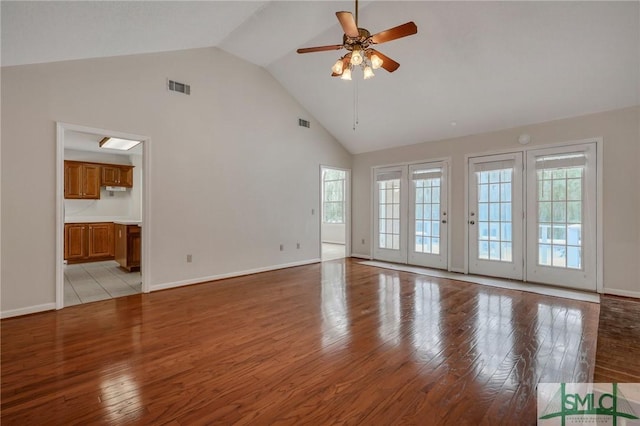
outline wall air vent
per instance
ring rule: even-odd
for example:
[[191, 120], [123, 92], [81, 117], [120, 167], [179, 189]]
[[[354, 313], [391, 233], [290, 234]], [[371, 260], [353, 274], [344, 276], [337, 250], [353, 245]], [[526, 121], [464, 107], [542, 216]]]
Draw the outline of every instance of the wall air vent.
[[181, 93], [188, 95], [190, 95], [190, 85], [183, 83], [171, 80], [168, 80], [168, 89], [169, 91], [173, 91]]
[[298, 124], [302, 127], [310, 128], [310, 121], [299, 118]]

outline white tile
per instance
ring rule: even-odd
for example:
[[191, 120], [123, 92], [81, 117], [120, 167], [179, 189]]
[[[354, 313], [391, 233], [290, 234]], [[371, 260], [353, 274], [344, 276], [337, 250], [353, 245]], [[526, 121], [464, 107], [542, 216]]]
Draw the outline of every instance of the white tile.
[[109, 294], [99, 285], [96, 282], [94, 286], [89, 285], [80, 287], [74, 286], [75, 291], [82, 301], [84, 302], [87, 297], [99, 296], [100, 295], [109, 297]]
[[112, 298], [108, 293], [104, 292], [104, 294], [89, 296], [81, 296], [81, 299], [82, 303], [87, 303], [104, 300], [112, 299]]
[[130, 287], [128, 289], [124, 289], [115, 291], [110, 291], [110, 293], [113, 298], [126, 296], [130, 295], [139, 294], [139, 292]]
[[65, 306], [70, 306], [80, 303], [84, 303], [141, 293], [141, 277], [140, 272], [130, 273], [121, 269], [116, 261], [104, 261], [81, 264], [66, 265], [64, 270], [65, 272], [65, 283], [69, 286], [68, 290], [65, 286]]

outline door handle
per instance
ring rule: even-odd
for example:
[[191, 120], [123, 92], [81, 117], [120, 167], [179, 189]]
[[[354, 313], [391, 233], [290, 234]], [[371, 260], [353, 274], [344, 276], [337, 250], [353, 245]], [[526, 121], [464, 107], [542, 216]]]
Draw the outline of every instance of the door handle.
[[474, 222], [473, 220], [469, 222], [470, 225], [474, 225], [475, 224], [475, 220]]
[[442, 223], [445, 224], [448, 222], [446, 220], [442, 220]]

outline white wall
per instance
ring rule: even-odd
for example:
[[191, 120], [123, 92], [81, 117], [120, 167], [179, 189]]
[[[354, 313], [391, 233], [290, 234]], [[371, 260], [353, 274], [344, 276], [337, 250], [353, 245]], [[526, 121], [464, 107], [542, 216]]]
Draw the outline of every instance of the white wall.
[[[484, 134], [426, 143], [356, 155], [353, 161], [352, 235], [353, 253], [369, 255], [371, 251], [370, 241], [371, 235], [371, 167], [378, 165], [451, 157], [451, 189], [452, 197], [449, 207], [452, 257], [451, 268], [461, 271], [464, 267], [464, 231], [466, 227], [466, 219], [464, 215], [464, 186], [465, 154], [473, 154], [496, 150], [521, 148], [517, 141], [520, 134], [527, 133], [532, 137], [531, 145], [550, 144], [603, 136], [604, 156], [603, 174], [604, 186], [604, 290], [640, 297], [640, 192], [634, 183], [640, 183], [640, 106], [591, 115], [555, 121]], [[365, 239], [365, 244], [361, 244], [361, 239]]]
[[[2, 217], [1, 308], [4, 313], [55, 302], [55, 255], [56, 121], [142, 135], [150, 137], [150, 219], [146, 229], [150, 238], [148, 280], [152, 286], [200, 279], [216, 275], [319, 258], [319, 166], [326, 163], [350, 169], [352, 157], [265, 70], [215, 48], [181, 51], [2, 68]], [[166, 91], [167, 77], [191, 84], [191, 97]], [[298, 127], [298, 117], [312, 120], [311, 129]], [[193, 263], [186, 263], [186, 254], [193, 254]]]
[[65, 221], [69, 222], [92, 221], [141, 220], [141, 169], [142, 165], [141, 156], [137, 155], [122, 155], [73, 150], [65, 149], [64, 156], [66, 160], [70, 160], [119, 164], [134, 165], [134, 184], [132, 188], [122, 192], [108, 191], [103, 187], [100, 188], [101, 197], [97, 200], [69, 199], [64, 199], [65, 213]]
[[322, 242], [331, 243], [341, 244], [345, 244], [346, 240], [345, 236], [346, 228], [345, 224], [322, 223]]

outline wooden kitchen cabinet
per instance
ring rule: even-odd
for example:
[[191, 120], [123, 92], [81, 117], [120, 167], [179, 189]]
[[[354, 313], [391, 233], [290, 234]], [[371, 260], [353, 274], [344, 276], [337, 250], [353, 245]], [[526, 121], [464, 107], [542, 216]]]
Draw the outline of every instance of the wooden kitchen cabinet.
[[65, 224], [64, 249], [64, 258], [69, 263], [78, 263], [108, 260], [113, 260], [115, 252], [114, 239], [114, 224], [110, 222], [102, 222], [100, 223], [83, 223]]
[[64, 161], [64, 173], [65, 177], [64, 194], [64, 198], [69, 199], [100, 199], [100, 165], [73, 161]]
[[119, 263], [121, 267], [131, 272], [132, 271], [140, 270], [141, 260], [141, 228], [137, 225], [115, 224], [115, 260]]
[[105, 165], [107, 164], [101, 166], [102, 171], [101, 176], [101, 186], [108, 186], [133, 187], [133, 166], [123, 165]]
[[65, 224], [64, 241], [64, 259], [70, 261], [83, 260], [87, 252], [86, 243], [86, 224]]

